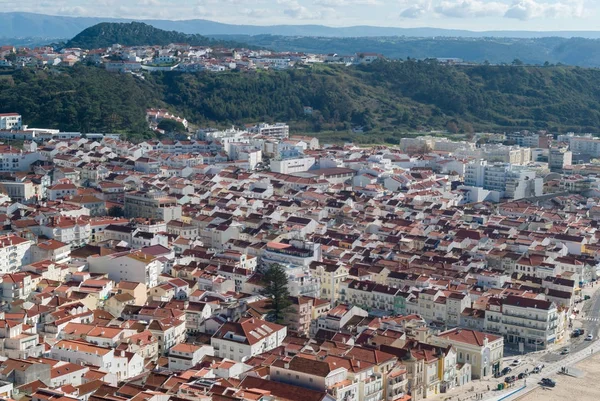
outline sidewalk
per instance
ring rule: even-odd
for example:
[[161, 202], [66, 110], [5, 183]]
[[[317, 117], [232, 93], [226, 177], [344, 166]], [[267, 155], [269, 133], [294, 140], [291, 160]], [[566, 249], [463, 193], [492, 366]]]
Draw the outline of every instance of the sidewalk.
[[518, 392], [513, 388], [499, 393], [495, 392], [484, 394], [482, 399], [485, 401], [510, 401], [522, 396], [540, 387], [539, 382], [543, 377], [553, 376], [560, 372], [562, 367], [569, 367], [587, 358], [600, 352], [600, 341], [595, 341], [590, 347], [569, 356], [563, 360], [546, 365], [542, 373], [528, 377], [526, 381], [526, 385], [522, 386]]

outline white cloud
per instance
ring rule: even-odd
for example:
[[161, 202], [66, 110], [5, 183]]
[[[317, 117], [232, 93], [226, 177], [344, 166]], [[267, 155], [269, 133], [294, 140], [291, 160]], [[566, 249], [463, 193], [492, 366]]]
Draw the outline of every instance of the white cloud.
[[353, 5], [379, 5], [384, 4], [379, 0], [314, 0], [314, 4], [316, 5], [328, 7], [337, 7]]
[[585, 9], [583, 1], [553, 2], [548, 2], [532, 0], [516, 0], [507, 10], [504, 15], [506, 18], [510, 18], [522, 20], [528, 20], [541, 17], [550, 18], [570, 18], [574, 17], [579, 18], [583, 16]]
[[157, 0], [138, 0], [137, 4], [141, 6], [159, 6], [160, 4], [161, 3]]
[[295, 20], [321, 20], [331, 18], [335, 15], [335, 10], [332, 8], [319, 8], [311, 7], [309, 8], [302, 5], [296, 0], [277, 0], [277, 3], [285, 5], [286, 8], [283, 10], [283, 14]]
[[[24, 11], [56, 15], [134, 18], [151, 18], [180, 20], [202, 18], [236, 24], [293, 24], [304, 21], [333, 26], [370, 25], [434, 26], [448, 28], [458, 28], [482, 30], [489, 29], [527, 29], [538, 30], [569, 29], [595, 30], [597, 26], [597, 20], [600, 15], [600, 0], [252, 0], [38, 0], [0, 0], [4, 11]], [[557, 27], [556, 20], [560, 20], [561, 25]], [[398, 17], [404, 21], [399, 22]]]
[[400, 14], [400, 17], [405, 18], [409, 18], [413, 19], [422, 17], [427, 14], [427, 9], [421, 6], [417, 5], [404, 9]]
[[398, 3], [402, 9], [400, 16], [402, 18], [407, 18], [414, 19], [419, 18], [425, 16], [430, 13], [432, 8], [432, 4], [431, 0], [419, 0], [415, 1], [411, 0], [402, 0]]
[[449, 17], [460, 18], [486, 17], [493, 16], [501, 16], [507, 12], [508, 6], [502, 3], [494, 1], [474, 0], [465, 0], [453, 1], [443, 0], [435, 8], [435, 10], [438, 14]]

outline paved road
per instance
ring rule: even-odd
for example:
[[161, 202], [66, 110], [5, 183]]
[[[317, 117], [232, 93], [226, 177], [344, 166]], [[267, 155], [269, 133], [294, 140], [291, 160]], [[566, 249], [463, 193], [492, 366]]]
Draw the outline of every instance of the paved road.
[[[561, 349], [554, 352], [549, 352], [543, 355], [539, 360], [546, 365], [542, 374], [530, 375], [525, 386], [525, 381], [518, 381], [517, 386], [510, 391], [506, 391], [499, 394], [488, 394], [484, 396], [484, 400], [489, 401], [494, 401], [501, 400], [506, 401], [515, 400], [532, 391], [539, 387], [539, 381], [543, 377], [548, 377], [560, 372], [561, 368], [571, 366], [592, 355], [600, 351], [600, 343], [599, 339], [600, 329], [600, 290], [596, 290], [592, 296], [592, 298], [584, 303], [582, 312], [583, 318], [579, 319], [585, 331], [584, 335], [576, 339], [572, 339], [570, 345], [565, 347], [570, 349], [569, 354], [561, 355]], [[588, 334], [593, 334], [594, 341], [584, 341]], [[519, 388], [523, 388], [512, 396], [506, 396]], [[512, 370], [511, 375], [520, 373], [521, 369]]]
[[[583, 336], [571, 339], [571, 345], [564, 347], [569, 349], [571, 353], [577, 353], [591, 346], [593, 342], [584, 340], [591, 333], [595, 341], [597, 339], [600, 333], [600, 291], [596, 291], [590, 300], [586, 301], [581, 312], [585, 316], [582, 318], [578, 318], [585, 332]], [[558, 352], [555, 352], [546, 354], [541, 360], [544, 362], [555, 362], [565, 359], [568, 355], [562, 355]]]

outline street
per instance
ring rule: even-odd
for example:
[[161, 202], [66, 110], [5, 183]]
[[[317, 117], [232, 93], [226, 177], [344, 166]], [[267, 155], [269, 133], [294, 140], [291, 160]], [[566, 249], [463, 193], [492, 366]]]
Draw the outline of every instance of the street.
[[[572, 329], [569, 329], [561, 343], [555, 345], [549, 349], [520, 354], [517, 347], [505, 347], [502, 367], [511, 367], [512, 371], [507, 376], [516, 376], [526, 372], [530, 374], [526, 379], [517, 380], [509, 389], [501, 392], [495, 391], [500, 383], [504, 383], [505, 376], [498, 378], [488, 378], [471, 382], [465, 387], [456, 388], [447, 393], [437, 395], [434, 399], [450, 401], [474, 401], [478, 400], [491, 401], [508, 401], [519, 398], [540, 387], [539, 383], [542, 378], [551, 377], [560, 372], [561, 368], [572, 366], [595, 353], [600, 352], [600, 342], [598, 338], [600, 331], [600, 285], [595, 287], [584, 287], [581, 296], [590, 295], [590, 299], [577, 305], [582, 308], [577, 317], [573, 321], [573, 328], [581, 328], [585, 329], [585, 334], [577, 338], [570, 338]], [[544, 364], [543, 372], [537, 374], [531, 374], [534, 368]], [[590, 334], [594, 335], [592, 342], [584, 339]], [[568, 354], [560, 354], [565, 347], [569, 350]], [[517, 394], [510, 394], [520, 389]]]

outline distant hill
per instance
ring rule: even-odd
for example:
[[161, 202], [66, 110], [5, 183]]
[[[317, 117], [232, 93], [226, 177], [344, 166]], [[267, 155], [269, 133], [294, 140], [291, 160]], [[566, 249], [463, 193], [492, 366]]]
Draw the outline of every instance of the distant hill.
[[84, 30], [66, 43], [64, 47], [72, 47], [88, 49], [105, 48], [117, 43], [125, 46], [148, 45], [167, 45], [171, 43], [185, 43], [196, 46], [214, 46], [219, 45], [229, 47], [240, 47], [246, 45], [239, 43], [230, 41], [218, 40], [195, 34], [186, 34], [178, 32], [162, 30], [141, 22], [132, 22], [128, 23], [100, 23]]
[[[546, 37], [573, 37], [600, 38], [600, 31], [555, 31], [549, 32], [527, 31], [490, 31], [478, 32], [463, 30], [444, 29], [423, 27], [419, 28], [382, 27], [368, 26], [334, 27], [319, 25], [281, 25], [269, 26], [235, 25], [200, 19], [171, 21], [167, 20], [139, 20], [161, 29], [177, 31], [190, 34], [213, 35], [274, 35], [297, 36], [353, 37], [396, 36], [429, 37], [508, 37], [523, 38]], [[131, 19], [54, 16], [40, 14], [19, 12], [0, 13], [0, 38], [44, 37], [49, 38], [70, 38], [87, 28], [102, 22], [131, 22]]]
[[500, 38], [442, 38], [388, 37], [367, 37], [345, 38], [319, 37], [300, 37], [265, 35], [250, 36], [246, 35], [218, 35], [217, 38], [239, 41], [279, 51], [294, 51], [314, 53], [324, 53], [353, 54], [359, 52], [374, 52], [382, 54], [389, 58], [404, 59], [408, 57], [417, 59], [436, 58], [459, 58], [466, 61], [482, 63], [486, 61], [493, 64], [512, 63], [516, 58], [529, 65], [555, 64], [559, 63], [587, 67], [600, 67], [600, 40], [579, 38], [561, 38], [557, 37], [530, 39]]

